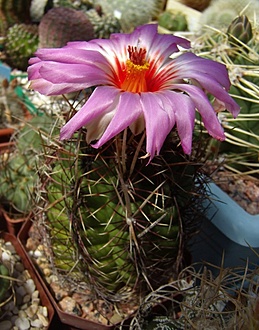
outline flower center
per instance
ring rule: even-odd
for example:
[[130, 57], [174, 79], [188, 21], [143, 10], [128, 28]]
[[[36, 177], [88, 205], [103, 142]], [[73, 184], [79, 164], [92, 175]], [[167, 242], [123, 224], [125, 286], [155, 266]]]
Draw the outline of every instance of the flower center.
[[138, 51], [137, 47], [129, 46], [128, 47], [129, 58], [126, 62], [126, 73], [125, 78], [121, 86], [124, 91], [129, 91], [134, 93], [147, 92], [147, 86], [145, 76], [146, 72], [149, 68], [149, 64], [146, 60], [146, 50], [141, 47]]

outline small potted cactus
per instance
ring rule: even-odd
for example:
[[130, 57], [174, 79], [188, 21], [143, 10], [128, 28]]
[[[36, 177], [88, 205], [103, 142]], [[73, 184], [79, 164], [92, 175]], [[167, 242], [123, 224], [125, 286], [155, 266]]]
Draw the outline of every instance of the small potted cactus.
[[16, 234], [20, 224], [29, 216], [32, 205], [32, 196], [35, 184], [36, 177], [35, 168], [32, 162], [28, 162], [27, 156], [18, 155], [15, 151], [7, 156], [1, 164], [1, 169], [0, 190], [2, 213], [7, 222], [7, 227], [9, 232]]
[[1, 211], [7, 223], [7, 228], [10, 233], [16, 234], [20, 228], [22, 223], [29, 217], [33, 208], [34, 192], [38, 181], [37, 170], [37, 166], [42, 150], [44, 142], [47, 138], [48, 134], [48, 130], [52, 129], [53, 122], [51, 117], [43, 115], [33, 118], [25, 124], [25, 125], [17, 134], [13, 136], [14, 145], [10, 152], [1, 154], [1, 174], [0, 183]]

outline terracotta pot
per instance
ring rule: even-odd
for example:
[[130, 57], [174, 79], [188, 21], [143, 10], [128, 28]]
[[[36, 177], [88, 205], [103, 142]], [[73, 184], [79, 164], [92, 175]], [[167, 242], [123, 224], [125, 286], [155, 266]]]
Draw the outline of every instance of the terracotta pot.
[[4, 239], [6, 241], [11, 242], [15, 249], [17, 253], [20, 257], [23, 264], [25, 268], [29, 273], [34, 282], [36, 287], [39, 292], [41, 303], [41, 305], [46, 306], [48, 310], [48, 315], [49, 325], [46, 329], [53, 329], [52, 326], [52, 322], [54, 318], [54, 310], [52, 305], [46, 293], [34, 271], [33, 267], [31, 267], [31, 264], [26, 254], [21, 246], [21, 245], [16, 237], [9, 233], [4, 232], [0, 232], [0, 237]]
[[31, 213], [23, 216], [23, 215], [17, 218], [12, 217], [11, 215], [2, 208], [1, 211], [2, 216], [2, 220], [5, 221], [5, 225], [4, 227], [6, 228], [7, 232], [15, 236], [16, 236], [24, 223], [31, 217]]
[[1, 129], [0, 130], [0, 143], [2, 143], [9, 142], [10, 138], [14, 132], [14, 129], [12, 128], [3, 128]]

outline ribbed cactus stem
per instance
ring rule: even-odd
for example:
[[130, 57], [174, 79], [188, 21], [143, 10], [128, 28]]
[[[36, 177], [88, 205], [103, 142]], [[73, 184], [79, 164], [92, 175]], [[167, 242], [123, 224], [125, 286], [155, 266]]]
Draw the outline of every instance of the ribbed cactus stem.
[[[162, 153], [149, 164], [145, 154], [145, 135], [134, 137], [127, 130], [99, 150], [86, 146], [84, 135], [80, 136], [80, 144], [75, 144], [76, 141], [67, 142], [64, 149], [55, 154], [53, 161], [54, 166], [49, 169], [46, 187], [47, 192], [46, 213], [48, 219], [47, 226], [53, 251], [53, 264], [60, 269], [59, 254], [60, 248], [64, 256], [62, 263], [63, 273], [70, 272], [71, 262], [71, 254], [78, 259], [73, 260], [77, 277], [80, 268], [83, 273], [86, 281], [97, 293], [102, 291], [102, 296], [110, 300], [132, 293], [137, 287], [143, 291], [152, 289], [167, 281], [178, 272], [183, 256], [183, 242], [181, 238], [181, 231], [184, 214], [192, 202], [192, 191], [196, 189], [194, 177], [198, 168], [197, 164], [188, 161], [177, 147], [178, 142], [175, 132], [169, 136]], [[171, 144], [176, 148], [173, 153]], [[70, 244], [66, 244], [70, 236]]]
[[50, 10], [43, 16], [39, 25], [39, 43], [40, 47], [60, 47], [65, 46], [67, 42], [72, 41], [86, 41], [94, 38], [94, 32], [93, 27], [87, 16], [84, 12], [72, 8], [62, 7], [58, 7]]

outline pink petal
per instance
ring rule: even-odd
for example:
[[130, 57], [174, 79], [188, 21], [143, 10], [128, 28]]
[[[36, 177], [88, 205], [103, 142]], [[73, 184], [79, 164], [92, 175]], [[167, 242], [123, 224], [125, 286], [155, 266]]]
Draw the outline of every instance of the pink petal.
[[[223, 87], [213, 80], [213, 79], [206, 75], [201, 74], [197, 74], [196, 78], [202, 87], [212, 95], [214, 96], [224, 104], [226, 109], [231, 112], [235, 119], [239, 113], [240, 109], [239, 105], [235, 102]], [[194, 76], [193, 74], [193, 78], [195, 78], [195, 74]]]
[[186, 92], [190, 97], [194, 103], [198, 111], [201, 115], [204, 125], [210, 135], [215, 138], [220, 140], [224, 140], [225, 138], [224, 131], [219, 121], [216, 113], [214, 109], [208, 99], [206, 94], [199, 88], [198, 87], [186, 84], [176, 84], [175, 88]]
[[115, 108], [118, 101], [117, 99], [120, 91], [112, 87], [107, 87], [101, 86], [103, 87], [97, 87], [92, 94], [88, 100], [80, 110], [62, 127], [60, 134], [60, 140], [69, 139], [73, 134], [73, 133], [82, 127], [89, 124], [97, 118], [99, 120], [102, 115], [111, 111]]
[[[105, 57], [99, 52], [99, 47], [95, 46], [96, 47], [86, 47], [86, 49], [82, 49], [74, 47], [72, 47], [70, 42], [70, 46], [66, 46], [62, 48], [55, 48], [47, 49], [49, 48], [42, 49], [38, 49], [34, 55], [42, 61], [46, 61], [62, 63], [71, 64], [90, 64], [95, 66], [102, 65], [109, 65], [109, 63]], [[94, 48], [93, 50], [90, 48]]]
[[178, 92], [170, 91], [163, 91], [162, 94], [168, 99], [175, 114], [177, 128], [183, 150], [187, 154], [191, 154], [193, 133], [195, 117], [195, 105], [192, 101], [189, 96]]
[[207, 59], [199, 57], [192, 53], [188, 52], [180, 55], [180, 56], [173, 60], [174, 61], [170, 64], [177, 73], [178, 78], [192, 78], [194, 74], [196, 77], [200, 74], [204, 74], [209, 76], [221, 85], [227, 90], [228, 90], [230, 86], [230, 82], [227, 71], [226, 66], [220, 63]]
[[126, 128], [135, 122], [141, 115], [140, 97], [139, 94], [127, 92], [122, 92], [119, 99], [118, 103], [117, 103], [114, 116], [111, 121], [104, 133], [100, 139], [97, 143], [92, 146], [98, 148], [116, 135], [123, 131]]
[[[32, 80], [30, 84], [30, 88], [39, 92], [44, 95], [59, 95], [68, 93], [73, 92], [75, 91], [75, 87], [73, 85], [60, 83], [61, 84], [54, 84], [44, 79], [39, 79], [35, 80]], [[85, 88], [85, 84], [81, 85], [77, 84], [78, 90], [81, 90]]]
[[78, 90], [76, 86], [78, 83], [81, 87], [83, 83], [86, 88], [101, 84], [105, 84], [109, 83], [106, 72], [104, 70], [94, 66], [95, 65], [81, 64], [69, 64], [49, 62], [43, 62], [42, 66], [40, 67], [39, 72], [42, 78], [52, 83], [57, 84], [61, 82], [75, 85], [74, 91]]
[[151, 160], [155, 154], [159, 154], [161, 148], [167, 136], [175, 123], [175, 116], [170, 103], [161, 93], [150, 93], [141, 93], [141, 102], [145, 120], [146, 126], [146, 137], [147, 141], [146, 150], [150, 155]]

